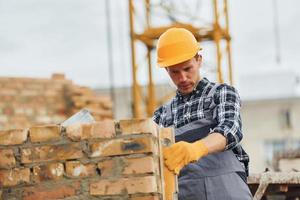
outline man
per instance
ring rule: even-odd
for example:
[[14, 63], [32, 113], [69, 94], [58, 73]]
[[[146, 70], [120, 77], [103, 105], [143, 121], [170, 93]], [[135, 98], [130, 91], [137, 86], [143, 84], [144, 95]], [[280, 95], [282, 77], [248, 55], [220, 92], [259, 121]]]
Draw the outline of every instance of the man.
[[[226, 84], [211, 83], [207, 78], [200, 78], [199, 71], [202, 61], [202, 56], [198, 53], [201, 49], [192, 33], [185, 29], [181, 28], [171, 28], [161, 35], [158, 41], [157, 48], [157, 61], [159, 66], [165, 68], [169, 76], [177, 87], [177, 92], [175, 97], [167, 104], [162, 106], [155, 111], [153, 119], [156, 123], [164, 127], [174, 127], [176, 143], [164, 149], [164, 161], [167, 168], [174, 173], [179, 175], [179, 200], [251, 200], [252, 196], [247, 185], [246, 181], [248, 170], [248, 156], [239, 144], [243, 136], [241, 128], [242, 126], [240, 115], [240, 98], [235, 88]], [[167, 184], [171, 180], [164, 180]]]

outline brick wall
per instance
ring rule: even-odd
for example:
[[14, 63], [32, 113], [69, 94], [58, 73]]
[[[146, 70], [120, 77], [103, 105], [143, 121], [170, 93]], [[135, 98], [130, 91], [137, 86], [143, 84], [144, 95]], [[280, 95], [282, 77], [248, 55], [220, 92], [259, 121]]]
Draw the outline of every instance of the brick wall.
[[158, 129], [151, 119], [114, 121], [110, 120], [101, 121], [90, 124], [76, 124], [66, 127], [61, 127], [56, 125], [34, 126], [27, 129], [20, 129], [0, 131], [0, 195], [5, 199], [43, 200], [48, 199], [66, 199], [70, 200], [93, 199], [119, 200], [123, 199], [136, 200], [159, 200], [164, 199], [160, 152], [161, 146], [161, 138], [171, 138], [171, 129]]
[[27, 78], [5, 77], [0, 77], [0, 130], [5, 130], [15, 128], [23, 128], [38, 124], [60, 123], [79, 110], [85, 107], [90, 109], [96, 120], [101, 120], [109, 118], [112, 119], [112, 104], [109, 98], [96, 96], [94, 92], [90, 88], [78, 86], [65, 78], [63, 74], [53, 74], [51, 79], [41, 78]]

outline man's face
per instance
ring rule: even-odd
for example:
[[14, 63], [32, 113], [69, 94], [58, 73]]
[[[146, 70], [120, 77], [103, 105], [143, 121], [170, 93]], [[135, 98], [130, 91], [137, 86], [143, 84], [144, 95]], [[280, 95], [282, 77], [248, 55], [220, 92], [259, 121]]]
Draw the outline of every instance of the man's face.
[[168, 67], [167, 66], [167, 71], [172, 80], [177, 87], [177, 88], [182, 95], [186, 95], [192, 92], [194, 88], [198, 82], [200, 78], [199, 74], [199, 70], [202, 59], [202, 57], [198, 55], [187, 61]]

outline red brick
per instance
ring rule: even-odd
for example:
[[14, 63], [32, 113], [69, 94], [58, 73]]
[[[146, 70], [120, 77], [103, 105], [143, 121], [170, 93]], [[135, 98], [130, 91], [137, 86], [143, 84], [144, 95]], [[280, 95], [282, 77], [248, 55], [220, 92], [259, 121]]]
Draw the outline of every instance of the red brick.
[[152, 119], [132, 119], [130, 120], [120, 120], [119, 125], [120, 123], [120, 127], [122, 134], [126, 134], [124, 135], [130, 134], [149, 133], [154, 134], [152, 135], [157, 136], [157, 127], [155, 123], [154, 123]]
[[7, 96], [13, 95], [11, 96], [16, 95], [17, 95], [18, 91], [14, 89], [5, 88], [1, 88], [1, 91], [0, 93], [3, 97], [4, 95]]
[[20, 144], [24, 143], [27, 139], [28, 131], [27, 129], [12, 129], [14, 130], [0, 131], [0, 145], [13, 145]]
[[31, 97], [38, 96], [39, 95], [39, 91], [28, 89], [24, 89], [26, 88], [22, 89], [20, 92], [20, 95], [23, 96]]
[[154, 173], [155, 171], [155, 163], [153, 157], [149, 156], [145, 157], [137, 158], [129, 158], [125, 164], [127, 165], [124, 170], [123, 173], [126, 174], [135, 174], [150, 173]]
[[101, 105], [97, 103], [95, 103], [89, 102], [89, 99], [86, 99], [86, 105], [85, 105], [87, 109], [91, 110], [95, 110], [100, 109], [100, 107]]
[[21, 168], [14, 168], [16, 169], [6, 170], [0, 170], [0, 187], [5, 186], [3, 187], [10, 186], [14, 186], [23, 183], [23, 182], [28, 183], [30, 182], [30, 172], [29, 168], [25, 168], [19, 169]]
[[132, 197], [128, 199], [130, 200], [159, 200], [161, 199], [157, 196], [144, 196], [142, 197]]
[[111, 100], [110, 97], [106, 97], [105, 99], [105, 97], [102, 97], [98, 99], [101, 100], [101, 104], [102, 108], [103, 108], [107, 110], [112, 110], [113, 105]]
[[116, 159], [112, 159], [103, 161], [99, 163], [98, 164], [97, 166], [100, 171], [102, 177], [105, 177], [120, 176], [123, 170], [123, 167], [119, 167], [120, 165], [119, 161], [116, 157]]
[[42, 91], [40, 92], [44, 91], [45, 87], [44, 89], [44, 84], [30, 83], [31, 82], [24, 84], [22, 88], [20, 88], [21, 90], [26, 89], [40, 91]]
[[94, 164], [83, 164], [78, 161], [70, 161], [66, 162], [66, 172], [68, 176], [75, 177], [83, 177], [92, 176], [96, 175], [96, 165]]
[[48, 89], [43, 92], [45, 96], [50, 97], [55, 97], [59, 94], [58, 91], [55, 90], [55, 89], [49, 88], [51, 89]]
[[91, 145], [91, 150], [92, 152], [91, 157], [105, 156], [122, 155], [130, 154], [143, 153], [149, 153], [151, 152], [156, 153], [157, 148], [154, 145], [154, 141], [152, 137], [140, 137], [138, 138], [133, 138], [125, 139], [127, 138], [117, 139], [113, 139], [105, 141], [100, 142], [96, 142], [92, 144]]
[[73, 102], [75, 107], [80, 108], [85, 107], [85, 102], [77, 100]]
[[[111, 138], [115, 136], [115, 124], [113, 120], [103, 120], [105, 121], [100, 121], [92, 124], [91, 132], [87, 132], [87, 133], [84, 132], [85, 137], [90, 138]], [[90, 133], [90, 135], [88, 134]]]
[[105, 120], [107, 121], [103, 121], [87, 124], [76, 124], [68, 126], [66, 132], [67, 137], [74, 141], [78, 141], [84, 139], [104, 138], [110, 138], [115, 136], [115, 125], [114, 121], [110, 120]]
[[56, 80], [65, 80], [65, 74], [58, 73], [54, 73], [54, 75], [53, 73], [51, 79]]
[[35, 182], [38, 182], [50, 180], [58, 180], [62, 178], [64, 173], [64, 165], [61, 163], [52, 163], [47, 165], [35, 166], [33, 168], [33, 178]]
[[73, 141], [80, 141], [83, 137], [83, 126], [91, 126], [88, 124], [84, 124], [76, 123], [71, 125], [66, 128], [66, 133], [67, 137], [71, 139]]
[[91, 112], [91, 114], [97, 119], [99, 120], [97, 121], [108, 119], [112, 119], [113, 117], [113, 115], [112, 110], [107, 110], [100, 108], [96, 109], [92, 109]]
[[47, 125], [45, 126], [35, 126], [30, 128], [29, 131], [31, 142], [44, 142], [48, 141], [59, 140], [60, 138], [61, 127], [57, 125]]
[[108, 160], [103, 161], [99, 163], [98, 164], [98, 168], [99, 168], [101, 172], [101, 176], [105, 177], [126, 175], [133, 174], [138, 174], [153, 173], [157, 172], [158, 166], [154, 161], [153, 157], [149, 156], [146, 157], [134, 158], [118, 157]]
[[8, 106], [3, 109], [3, 114], [7, 116], [10, 116], [15, 114], [14, 108], [10, 106]]
[[158, 186], [157, 188], [156, 178], [153, 176], [149, 176], [145, 177], [140, 177], [124, 178], [116, 180], [101, 180], [96, 182], [90, 183], [90, 194], [93, 195], [119, 195], [126, 194], [147, 193], [153, 193], [158, 192]]
[[11, 168], [15, 166], [16, 162], [13, 151], [12, 149], [0, 149], [0, 168]]
[[72, 93], [73, 97], [84, 98], [88, 96], [94, 96], [94, 93], [90, 88], [86, 87], [73, 85], [72, 88]]
[[69, 197], [75, 196], [76, 195], [76, 191], [80, 189], [80, 182], [71, 182], [73, 183], [65, 184], [59, 184], [51, 185], [51, 187], [43, 185], [25, 188], [23, 194], [23, 200], [43, 200], [48, 199], [46, 200], [63, 199]]
[[83, 153], [81, 148], [80, 143], [74, 143], [72, 144], [55, 145], [49, 146], [45, 146], [29, 148], [25, 148], [21, 150], [21, 162], [24, 163], [30, 163], [39, 162], [60, 160], [75, 159], [83, 157]]

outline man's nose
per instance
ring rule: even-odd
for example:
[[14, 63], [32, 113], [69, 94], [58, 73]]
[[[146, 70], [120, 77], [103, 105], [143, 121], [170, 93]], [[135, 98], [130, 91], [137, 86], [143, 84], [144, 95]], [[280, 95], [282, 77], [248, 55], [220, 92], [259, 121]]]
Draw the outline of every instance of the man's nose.
[[187, 80], [187, 77], [185, 73], [184, 72], [180, 72], [179, 75], [179, 81], [182, 82]]

